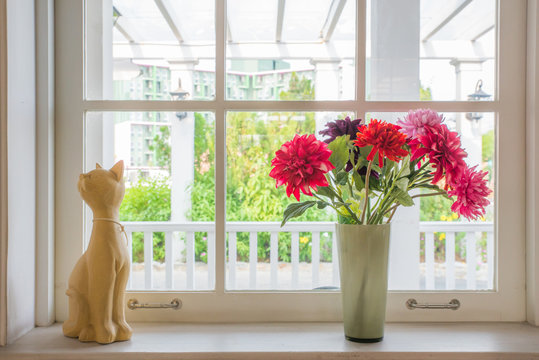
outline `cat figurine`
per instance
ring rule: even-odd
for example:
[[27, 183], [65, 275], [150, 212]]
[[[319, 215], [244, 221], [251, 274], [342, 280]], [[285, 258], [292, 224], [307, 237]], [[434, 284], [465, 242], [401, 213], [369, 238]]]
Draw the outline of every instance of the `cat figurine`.
[[124, 296], [130, 270], [130, 258], [127, 245], [127, 237], [123, 227], [119, 222], [119, 209], [125, 193], [125, 187], [123, 179], [124, 165], [123, 161], [119, 161], [109, 171], [96, 164], [96, 169], [79, 176], [78, 189], [82, 198], [89, 206], [93, 213], [93, 226], [90, 241], [87, 249], [77, 262], [70, 276], [66, 293], [69, 298], [69, 319], [63, 323], [63, 332], [65, 336], [76, 338], [84, 342], [95, 341], [102, 344], [107, 344], [112, 342], [130, 340], [133, 331], [125, 319], [125, 307]]

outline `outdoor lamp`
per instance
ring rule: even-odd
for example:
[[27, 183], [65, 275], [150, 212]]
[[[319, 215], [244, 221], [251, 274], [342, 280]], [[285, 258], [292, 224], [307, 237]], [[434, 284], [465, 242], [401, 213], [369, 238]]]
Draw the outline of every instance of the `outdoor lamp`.
[[[176, 90], [168, 92], [172, 96], [172, 100], [178, 101], [185, 100], [190, 93], [181, 87], [181, 78], [178, 78], [178, 87]], [[176, 117], [180, 120], [181, 120], [187, 117], [187, 112], [176, 112]]]
[[[490, 100], [491, 96], [490, 94], [485, 93], [482, 89], [483, 82], [480, 78], [477, 82], [474, 93], [468, 95], [467, 99], [469, 100], [467, 101], [485, 101]], [[480, 113], [474, 112], [472, 113], [466, 113], [466, 117], [468, 120], [477, 122], [484, 116]]]

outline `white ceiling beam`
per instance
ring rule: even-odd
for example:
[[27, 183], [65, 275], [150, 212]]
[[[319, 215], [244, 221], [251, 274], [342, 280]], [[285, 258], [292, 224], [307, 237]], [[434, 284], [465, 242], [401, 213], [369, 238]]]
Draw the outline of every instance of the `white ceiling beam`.
[[422, 43], [427, 41], [437, 33], [454, 18], [472, 2], [472, 0], [466, 0], [462, 3], [442, 21], [427, 35], [422, 39]]
[[476, 41], [483, 36], [489, 32], [493, 29], [495, 28], [495, 24], [492, 24], [492, 25], [488, 27], [482, 31], [480, 32], [475, 36], [470, 40], [472, 41]]
[[[240, 59], [276, 59], [280, 58], [289, 59], [304, 59], [309, 60], [313, 58], [330, 60], [337, 59], [353, 59], [355, 55], [354, 47], [348, 42], [334, 41], [330, 43], [318, 43], [296, 44], [292, 45], [285, 43], [246, 43], [248, 44], [227, 43], [226, 47], [227, 51], [227, 58]], [[203, 45], [185, 45], [178, 46], [162, 44], [136, 44], [118, 43], [113, 45], [113, 58], [146, 59], [177, 59], [192, 60], [215, 59], [215, 47], [213, 44]]]
[[476, 44], [470, 40], [442, 41], [433, 40], [420, 44], [420, 59], [450, 59], [457, 58], [480, 59], [492, 59], [495, 55], [492, 53], [486, 53], [477, 48]]
[[135, 43], [135, 41], [133, 37], [120, 25], [118, 21], [116, 21], [114, 25], [115, 28], [131, 43]]
[[171, 30], [176, 38], [179, 44], [183, 43], [185, 41], [184, 40], [175, 21], [174, 20], [171, 15], [170, 6], [168, 3], [168, 0], [154, 0], [155, 3], [168, 25]]
[[228, 43], [232, 43], [233, 41], [232, 34], [230, 26], [230, 22], [228, 20], [228, 16], [226, 21], [227, 31], [227, 39]]
[[330, 41], [332, 35], [338, 22], [343, 10], [347, 0], [333, 0], [330, 6], [326, 20], [320, 32], [320, 38], [325, 42]]
[[282, 38], [283, 24], [285, 9], [285, 0], [278, 0], [277, 22], [276, 27], [276, 37], [275, 35], [276, 42], [281, 42]]

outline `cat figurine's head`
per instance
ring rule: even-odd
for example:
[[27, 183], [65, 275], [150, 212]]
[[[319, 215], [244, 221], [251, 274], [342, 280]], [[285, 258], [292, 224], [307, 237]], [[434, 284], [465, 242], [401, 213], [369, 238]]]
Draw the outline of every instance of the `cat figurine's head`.
[[124, 166], [123, 160], [119, 160], [109, 171], [103, 168], [98, 163], [95, 169], [87, 173], [84, 173], [79, 176], [78, 187], [79, 192], [83, 200], [89, 205], [92, 210], [113, 209], [118, 209], [123, 199], [125, 191], [125, 185], [123, 180]]

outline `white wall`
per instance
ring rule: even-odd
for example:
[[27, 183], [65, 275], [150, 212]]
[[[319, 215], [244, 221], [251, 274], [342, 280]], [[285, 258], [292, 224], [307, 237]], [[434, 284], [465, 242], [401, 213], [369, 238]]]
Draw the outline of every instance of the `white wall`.
[[35, 326], [35, 242], [36, 180], [36, 148], [35, 77], [34, 0], [7, 0], [7, 127], [8, 205], [8, 248], [7, 277], [7, 342], [12, 342]]

